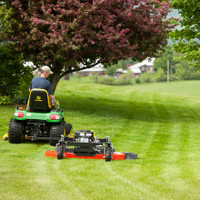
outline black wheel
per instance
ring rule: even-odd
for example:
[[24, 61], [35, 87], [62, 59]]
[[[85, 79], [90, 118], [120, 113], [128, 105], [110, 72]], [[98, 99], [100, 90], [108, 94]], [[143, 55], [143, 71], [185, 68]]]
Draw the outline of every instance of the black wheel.
[[63, 159], [63, 146], [60, 145], [56, 147], [57, 157], [57, 159]]
[[23, 140], [23, 123], [13, 119], [14, 118], [11, 118], [9, 126], [8, 136], [9, 136], [8, 138], [10, 143], [21, 143]]
[[50, 132], [50, 137], [53, 138], [58, 138], [58, 140], [50, 140], [50, 144], [51, 146], [55, 146], [57, 142], [61, 139], [61, 135], [64, 134], [65, 123], [63, 120], [61, 123], [53, 125], [51, 125]]
[[72, 131], [72, 125], [67, 123], [65, 125], [66, 131], [66, 135], [70, 135]]
[[112, 149], [108, 148], [106, 150], [106, 162], [112, 161], [111, 160], [111, 150]]

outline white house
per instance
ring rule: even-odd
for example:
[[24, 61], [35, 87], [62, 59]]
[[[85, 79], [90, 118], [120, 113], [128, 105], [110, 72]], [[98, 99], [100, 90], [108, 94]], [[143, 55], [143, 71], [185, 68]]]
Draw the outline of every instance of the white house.
[[[94, 73], [98, 73], [100, 75], [104, 75], [106, 70], [105, 67], [104, 69], [102, 64], [97, 64], [97, 65], [91, 68], [80, 70], [80, 74], [83, 76], [85, 76], [89, 75], [90, 72]], [[80, 64], [80, 67], [84, 67], [84, 65]]]
[[128, 71], [121, 68], [120, 68], [118, 69], [117, 69], [115, 74], [115, 78], [120, 78], [122, 74], [128, 73], [126, 72]]
[[135, 77], [139, 77], [142, 72], [141, 71], [139, 67], [135, 67], [131, 69], [130, 69], [133, 73], [134, 78]]
[[133, 70], [133, 73], [137, 73], [139, 75], [141, 73], [146, 71], [150, 73], [154, 73], [154, 69], [153, 65], [154, 67], [154, 62], [155, 58], [146, 58], [146, 59], [139, 63], [132, 65], [128, 67], [132, 72]]

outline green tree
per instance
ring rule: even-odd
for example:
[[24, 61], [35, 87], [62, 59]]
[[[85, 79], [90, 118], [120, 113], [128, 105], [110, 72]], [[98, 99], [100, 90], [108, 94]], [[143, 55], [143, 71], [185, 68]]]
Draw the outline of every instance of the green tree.
[[179, 79], [183, 79], [186, 73], [186, 69], [179, 63], [175, 66], [176, 70], [176, 75], [177, 75]]
[[114, 76], [116, 72], [117, 69], [121, 68], [121, 65], [119, 61], [117, 64], [110, 65], [110, 66], [106, 68], [106, 74], [110, 76]]
[[181, 16], [180, 20], [178, 22], [179, 26], [179, 30], [178, 28], [174, 30], [172, 34], [170, 34], [170, 35], [172, 39], [174, 43], [175, 41], [174, 47], [176, 51], [181, 53], [183, 55], [182, 56], [178, 58], [182, 60], [187, 60], [191, 62], [194, 66], [200, 67], [200, 41], [199, 43], [200, 37], [200, 1], [198, 0], [189, 0], [191, 1], [183, 0], [172, 0], [171, 4], [173, 8], [178, 9], [179, 13]]
[[187, 62], [181, 61], [175, 66], [176, 70], [176, 74], [178, 78], [179, 79], [194, 80], [199, 80], [200, 78], [200, 72], [196, 70], [194, 66], [189, 65], [189, 63]]
[[28, 94], [28, 88], [31, 80], [33, 76], [30, 72], [32, 70], [28, 67], [24, 67], [23, 63], [21, 61], [21, 54], [17, 53], [12, 44], [5, 44], [0, 46], [0, 92], [0, 96], [9, 96], [13, 97], [19, 94], [21, 88], [21, 94], [26, 94], [26, 90]]
[[121, 67], [123, 69], [127, 69], [127, 65], [132, 65], [136, 63], [137, 62], [132, 59], [130, 57], [129, 59], [123, 60], [120, 61]]
[[157, 58], [154, 62], [154, 68], [156, 72], [159, 68], [162, 68], [166, 74], [167, 71], [167, 61], [169, 60], [170, 65], [170, 69], [172, 73], [175, 73], [175, 66], [177, 62], [174, 57], [174, 51], [172, 47], [173, 46], [168, 45], [167, 47], [166, 45], [165, 52], [160, 56], [162, 57]]
[[158, 82], [162, 82], [167, 80], [167, 78], [165, 74], [163, 69], [161, 68], [159, 68], [156, 75], [156, 81]]

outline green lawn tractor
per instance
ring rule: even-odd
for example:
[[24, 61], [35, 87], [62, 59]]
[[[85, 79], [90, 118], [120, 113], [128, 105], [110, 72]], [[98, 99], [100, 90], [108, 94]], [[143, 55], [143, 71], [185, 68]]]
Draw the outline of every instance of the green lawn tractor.
[[28, 111], [22, 107], [17, 107], [13, 116], [10, 121], [8, 133], [8, 139], [10, 143], [19, 143], [24, 142], [22, 141], [26, 139], [33, 140], [49, 140], [51, 146], [55, 146], [60, 139], [62, 135], [70, 137], [72, 129], [72, 124], [67, 124], [64, 120], [64, 116], [63, 111], [60, 107], [58, 103], [53, 110], [49, 102], [49, 97], [47, 91], [43, 89], [33, 89], [30, 93], [28, 103]]

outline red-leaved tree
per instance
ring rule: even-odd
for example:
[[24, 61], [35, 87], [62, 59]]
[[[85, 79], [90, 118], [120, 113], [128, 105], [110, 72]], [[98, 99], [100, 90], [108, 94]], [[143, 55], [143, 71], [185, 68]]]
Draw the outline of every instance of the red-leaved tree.
[[[170, 25], [170, 20], [165, 19], [170, 9], [170, 5], [168, 1], [158, 0], [5, 0], [1, 8], [1, 14], [4, 30], [8, 30], [9, 40], [15, 42], [19, 49], [23, 54], [24, 60], [31, 61], [38, 66], [46, 64], [49, 65], [54, 73], [51, 80], [54, 93], [57, 84], [61, 77], [68, 73], [92, 67], [99, 63], [112, 63], [122, 59], [130, 58], [131, 57], [135, 60], [140, 60], [149, 57], [153, 57], [159, 51], [163, 49], [167, 42], [167, 36], [173, 25]], [[85, 68], [80, 68], [79, 63], [83, 63]], [[10, 13], [10, 15], [2, 15], [2, 13]]]

